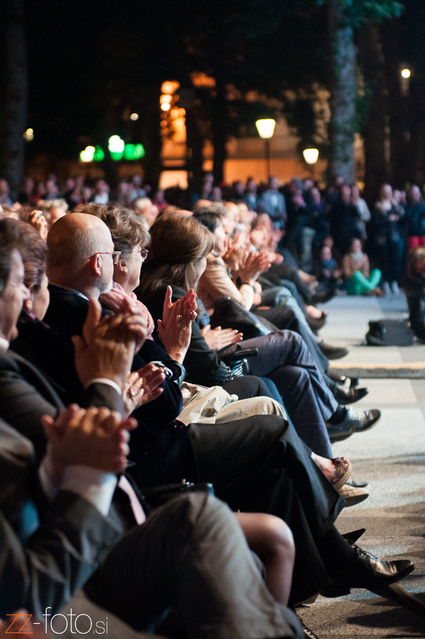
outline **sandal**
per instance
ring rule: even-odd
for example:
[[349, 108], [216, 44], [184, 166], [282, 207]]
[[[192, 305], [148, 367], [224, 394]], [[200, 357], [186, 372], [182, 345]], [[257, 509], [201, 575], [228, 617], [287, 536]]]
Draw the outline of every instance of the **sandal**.
[[335, 468], [334, 472], [334, 476], [330, 482], [337, 491], [347, 482], [351, 475], [352, 471], [352, 466], [349, 460], [344, 461], [340, 457], [336, 458], [331, 458]]

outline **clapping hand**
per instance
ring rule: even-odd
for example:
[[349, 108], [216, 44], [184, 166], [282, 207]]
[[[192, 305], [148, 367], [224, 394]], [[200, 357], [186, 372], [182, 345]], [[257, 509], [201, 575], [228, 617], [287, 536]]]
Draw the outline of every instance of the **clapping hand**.
[[137, 423], [133, 418], [123, 420], [119, 413], [108, 409], [91, 407], [85, 410], [74, 404], [63, 410], [55, 421], [49, 416], [43, 416], [42, 421], [47, 440], [47, 448], [43, 464], [48, 475], [53, 484], [60, 487], [61, 480], [64, 468], [73, 465], [82, 465], [89, 466], [108, 473], [120, 473], [126, 468], [127, 462], [129, 435], [128, 431], [136, 428]]
[[129, 415], [139, 407], [148, 403], [154, 400], [162, 394], [163, 390], [160, 386], [165, 379], [165, 375], [164, 370], [153, 363], [151, 363], [137, 371], [130, 373], [123, 388], [123, 392], [124, 414]]
[[41, 210], [33, 210], [30, 214], [28, 220], [29, 224], [31, 224], [39, 233], [43, 240], [47, 240], [48, 231], [48, 227], [46, 218]]
[[196, 295], [191, 288], [185, 296], [173, 303], [172, 302], [172, 289], [169, 285], [165, 295], [162, 320], [158, 320], [158, 330], [159, 336], [169, 356], [176, 361], [182, 364], [190, 343], [191, 337], [191, 326], [196, 317]]
[[231, 328], [223, 329], [219, 326], [212, 330], [210, 323], [202, 329], [202, 333], [210, 349], [215, 350], [219, 350], [225, 347], [243, 340], [243, 334]]

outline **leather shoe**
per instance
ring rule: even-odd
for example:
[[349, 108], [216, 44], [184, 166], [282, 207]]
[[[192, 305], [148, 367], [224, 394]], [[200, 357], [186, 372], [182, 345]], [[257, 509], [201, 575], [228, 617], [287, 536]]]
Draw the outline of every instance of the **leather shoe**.
[[339, 382], [348, 388], [354, 388], [358, 386], [360, 382], [360, 378], [356, 377], [356, 378], [347, 377], [343, 376]]
[[334, 396], [337, 401], [340, 405], [348, 405], [354, 403], [358, 401], [364, 397], [369, 393], [369, 389], [365, 387], [361, 388], [348, 388], [342, 384], [337, 384], [334, 392]]
[[327, 320], [327, 315], [322, 315], [322, 317], [320, 318], [314, 318], [307, 314], [305, 317], [307, 323], [312, 331], [316, 334], [325, 324]]
[[379, 420], [381, 416], [381, 412], [377, 409], [362, 411], [356, 411], [351, 408], [347, 410], [347, 414], [344, 420], [338, 424], [328, 424], [327, 428], [329, 437], [331, 442], [340, 441], [344, 440], [351, 436], [352, 434], [366, 431], [373, 427]]
[[343, 497], [346, 502], [346, 507], [351, 507], [356, 505], [366, 500], [369, 496], [369, 488], [360, 488], [352, 486], [346, 484], [338, 490], [338, 492], [342, 498]]
[[349, 353], [349, 349], [345, 347], [339, 347], [333, 346], [322, 341], [318, 343], [318, 345], [321, 351], [325, 356], [329, 360], [334, 360], [339, 359], [343, 357]]
[[314, 305], [321, 303], [325, 303], [330, 300], [337, 295], [337, 291], [334, 289], [327, 291], [321, 291], [314, 293], [310, 303]]
[[340, 595], [334, 594], [330, 596], [341, 596], [342, 593], [349, 594], [350, 588], [364, 588], [372, 591], [376, 588], [392, 584], [400, 580], [412, 572], [416, 566], [409, 560], [401, 560], [389, 561], [378, 559], [367, 552], [354, 545], [355, 557], [354, 571], [346, 570], [341, 575], [341, 579], [333, 580], [333, 584], [332, 589], [340, 591]]

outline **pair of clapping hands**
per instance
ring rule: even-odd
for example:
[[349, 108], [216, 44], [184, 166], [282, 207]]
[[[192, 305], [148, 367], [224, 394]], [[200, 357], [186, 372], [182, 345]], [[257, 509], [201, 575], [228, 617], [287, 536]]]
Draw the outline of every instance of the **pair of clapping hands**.
[[[122, 389], [125, 412], [128, 416], [138, 407], [155, 399], [163, 392], [160, 386], [166, 378], [163, 369], [152, 363], [133, 373], [129, 373], [135, 353], [139, 351], [146, 339], [147, 329], [145, 318], [136, 305], [127, 301], [123, 302], [122, 313], [101, 318], [101, 306], [97, 300], [90, 298], [87, 318], [81, 336], [72, 337], [75, 351], [75, 364], [80, 380], [85, 387], [94, 379], [105, 378], [114, 382]], [[167, 286], [162, 321], [158, 320], [158, 333], [170, 358], [182, 364], [191, 340], [191, 325], [196, 317], [196, 295], [192, 289], [182, 298], [172, 304], [172, 288]]]

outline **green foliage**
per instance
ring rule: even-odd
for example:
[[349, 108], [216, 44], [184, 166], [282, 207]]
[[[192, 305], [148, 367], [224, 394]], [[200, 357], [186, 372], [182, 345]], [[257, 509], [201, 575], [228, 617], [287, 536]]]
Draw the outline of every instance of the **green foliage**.
[[402, 3], [395, 0], [310, 0], [314, 3], [315, 2], [320, 6], [331, 3], [342, 6], [344, 10], [344, 17], [347, 23], [354, 28], [357, 28], [364, 24], [369, 22], [374, 23], [378, 23], [385, 19], [389, 19], [393, 17], [399, 17], [403, 11], [404, 7]]

